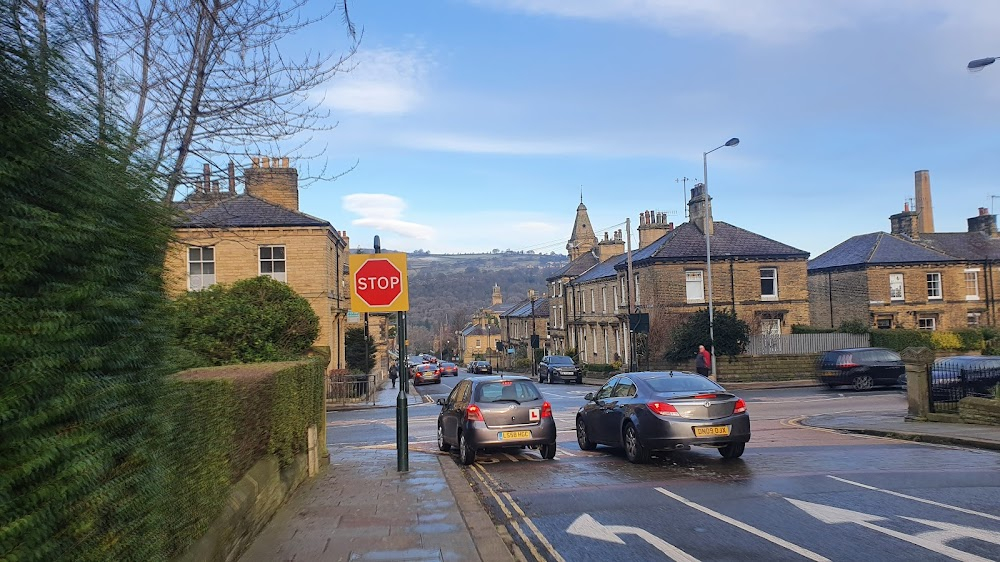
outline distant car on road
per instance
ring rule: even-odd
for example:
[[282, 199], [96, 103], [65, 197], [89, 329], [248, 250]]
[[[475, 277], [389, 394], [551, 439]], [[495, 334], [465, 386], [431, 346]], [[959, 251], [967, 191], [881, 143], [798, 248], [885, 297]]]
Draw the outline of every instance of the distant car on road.
[[438, 448], [445, 453], [457, 446], [460, 463], [467, 465], [474, 463], [477, 450], [485, 448], [528, 447], [537, 448], [544, 459], [553, 459], [556, 452], [556, 428], [550, 403], [546, 401], [530, 378], [519, 376], [478, 376], [460, 380], [446, 399], [438, 399], [437, 404], [441, 406], [437, 424]]
[[624, 448], [628, 461], [639, 464], [646, 462], [654, 451], [686, 450], [693, 446], [714, 447], [725, 458], [741, 457], [750, 438], [750, 420], [745, 402], [714, 382], [699, 374], [673, 371], [669, 372], [640, 372], [624, 373], [611, 378], [598, 392], [586, 394], [587, 404], [580, 408], [576, 417], [577, 443], [582, 450], [592, 450], [599, 444]]
[[544, 356], [538, 366], [538, 370], [539, 382], [547, 383], [560, 382], [574, 382], [578, 384], [582, 384], [582, 370], [576, 365], [571, 357], [562, 355]]
[[905, 365], [898, 353], [888, 349], [887, 348], [853, 348], [828, 351], [821, 356], [818, 365], [818, 380], [829, 388], [841, 385], [850, 385], [857, 391], [869, 390], [876, 386], [887, 386], [898, 385], [905, 376]]
[[420, 365], [416, 366], [413, 377], [414, 385], [427, 384], [441, 384], [441, 374], [436, 364], [426, 363]]
[[459, 372], [458, 366], [454, 363], [450, 362], [440, 362], [438, 365], [442, 376], [458, 376]]
[[492, 366], [489, 362], [483, 361], [472, 361], [467, 369], [468, 372], [474, 374], [492, 374]]

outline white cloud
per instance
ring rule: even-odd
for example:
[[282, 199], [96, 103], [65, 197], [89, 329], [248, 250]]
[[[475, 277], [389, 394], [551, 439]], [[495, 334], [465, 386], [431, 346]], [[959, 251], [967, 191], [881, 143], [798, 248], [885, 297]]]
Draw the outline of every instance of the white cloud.
[[422, 92], [427, 71], [431, 63], [419, 51], [405, 52], [385, 49], [358, 52], [355, 68], [337, 76], [323, 93], [325, 105], [339, 111], [378, 115], [403, 114], [413, 111], [421, 104], [423, 97]]
[[405, 237], [420, 240], [429, 240], [433, 238], [435, 232], [433, 228], [427, 225], [401, 220], [403, 212], [406, 208], [406, 203], [401, 198], [386, 194], [357, 193], [346, 195], [342, 198], [343, 209], [362, 216], [352, 221], [351, 225], [396, 233]]

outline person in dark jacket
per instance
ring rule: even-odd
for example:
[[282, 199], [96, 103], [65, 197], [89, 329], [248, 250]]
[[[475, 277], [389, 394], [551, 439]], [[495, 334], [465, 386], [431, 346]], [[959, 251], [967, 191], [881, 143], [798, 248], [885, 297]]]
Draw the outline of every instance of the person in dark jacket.
[[711, 355], [709, 351], [707, 351], [703, 344], [699, 346], [695, 364], [697, 373], [707, 377], [711, 375]]
[[395, 388], [397, 377], [398, 379], [398, 371], [397, 367], [394, 362], [390, 367], [388, 372], [391, 383], [393, 388]]

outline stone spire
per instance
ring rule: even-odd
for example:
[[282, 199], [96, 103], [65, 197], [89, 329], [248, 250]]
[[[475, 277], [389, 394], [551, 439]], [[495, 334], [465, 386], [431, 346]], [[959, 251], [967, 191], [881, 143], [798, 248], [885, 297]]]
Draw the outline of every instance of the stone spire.
[[503, 300], [500, 288], [499, 288], [498, 284], [495, 284], [492, 291], [492, 302], [491, 300], [493, 306], [499, 305], [503, 303]]
[[567, 245], [570, 261], [574, 260], [585, 253], [593, 250], [598, 244], [598, 240], [590, 222], [586, 207], [583, 202], [581, 192], [581, 201], [577, 209], [572, 235]]

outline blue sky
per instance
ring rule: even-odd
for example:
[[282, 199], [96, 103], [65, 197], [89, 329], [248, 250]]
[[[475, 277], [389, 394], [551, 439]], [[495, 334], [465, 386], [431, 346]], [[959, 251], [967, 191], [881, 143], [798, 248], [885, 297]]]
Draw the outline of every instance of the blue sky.
[[[358, 166], [335, 181], [317, 181], [302, 192], [301, 209], [349, 232], [352, 247], [369, 246], [377, 233], [386, 249], [443, 253], [488, 251], [494, 248], [564, 253], [581, 192], [598, 236], [647, 210], [675, 212], [669, 219], [682, 223], [686, 198], [678, 178], [702, 179], [702, 154], [736, 135], [742, 143], [709, 154], [709, 186], [716, 218], [811, 252], [813, 258], [852, 235], [889, 229], [889, 219], [913, 196], [914, 170], [930, 170], [936, 231], [965, 231], [966, 221], [1000, 192], [1000, 63], [975, 74], [964, 69], [970, 59], [1000, 55], [1000, 3], [991, 0], [526, 0], [354, 0], [350, 16], [365, 31], [354, 70], [334, 77], [323, 94], [339, 126], [314, 139], [326, 148], [327, 173]], [[302, 45], [337, 50], [345, 32], [335, 17], [313, 29]]]

